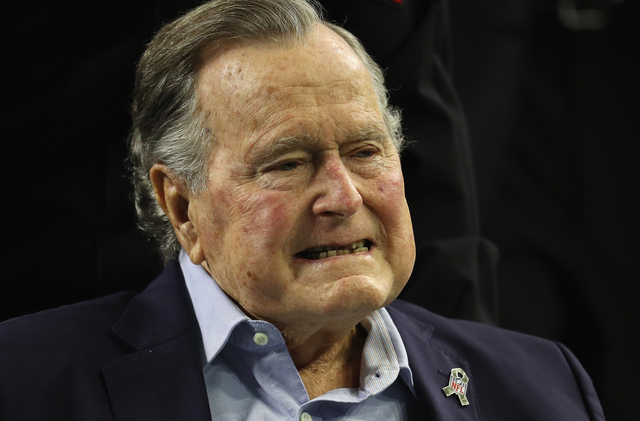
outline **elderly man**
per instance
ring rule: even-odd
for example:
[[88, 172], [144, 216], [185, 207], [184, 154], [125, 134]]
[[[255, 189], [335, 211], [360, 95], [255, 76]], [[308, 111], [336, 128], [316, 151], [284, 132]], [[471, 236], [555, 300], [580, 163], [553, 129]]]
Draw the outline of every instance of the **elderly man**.
[[477, 324], [444, 319], [406, 303], [394, 301], [410, 275], [415, 257], [411, 220], [404, 196], [399, 156], [402, 140], [398, 112], [388, 107], [381, 71], [351, 34], [320, 19], [315, 9], [303, 0], [213, 0], [163, 28], [151, 42], [139, 64], [134, 104], [134, 130], [131, 142], [137, 205], [143, 228], [158, 241], [167, 262], [165, 272], [140, 295], [125, 293], [7, 322], [0, 329], [0, 419], [5, 420], [207, 420], [299, 420], [604, 419], [589, 378], [572, 355], [561, 345]]

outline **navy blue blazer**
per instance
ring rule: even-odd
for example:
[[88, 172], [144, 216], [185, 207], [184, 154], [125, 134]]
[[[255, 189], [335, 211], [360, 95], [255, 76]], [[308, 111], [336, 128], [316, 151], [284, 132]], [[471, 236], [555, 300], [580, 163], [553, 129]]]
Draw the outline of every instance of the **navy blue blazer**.
[[[211, 420], [202, 368], [204, 362], [200, 332], [178, 262], [171, 261], [160, 276], [142, 294], [123, 293], [11, 320], [0, 324], [0, 421], [42, 420], [141, 421]], [[446, 319], [406, 302], [396, 301], [387, 308], [405, 343], [417, 393], [422, 406], [421, 419], [432, 421], [469, 420], [563, 420], [603, 420], [604, 416], [590, 380], [578, 362], [566, 348], [553, 342], [476, 323]], [[468, 376], [468, 406], [462, 406], [456, 395], [446, 397], [441, 389], [447, 385], [452, 368], [462, 368]]]

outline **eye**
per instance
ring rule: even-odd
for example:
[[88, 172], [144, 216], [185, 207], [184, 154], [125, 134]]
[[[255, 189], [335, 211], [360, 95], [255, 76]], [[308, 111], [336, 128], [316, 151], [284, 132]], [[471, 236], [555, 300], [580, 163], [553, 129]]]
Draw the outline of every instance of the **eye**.
[[299, 165], [300, 164], [296, 161], [290, 161], [279, 164], [277, 167], [278, 170], [285, 171], [292, 171], [296, 169]]
[[356, 154], [357, 157], [362, 158], [367, 158], [372, 157], [374, 152], [370, 150], [361, 150], [363, 151], [358, 151]]
[[362, 149], [355, 152], [355, 157], [364, 159], [373, 157], [376, 153], [378, 151], [371, 149]]

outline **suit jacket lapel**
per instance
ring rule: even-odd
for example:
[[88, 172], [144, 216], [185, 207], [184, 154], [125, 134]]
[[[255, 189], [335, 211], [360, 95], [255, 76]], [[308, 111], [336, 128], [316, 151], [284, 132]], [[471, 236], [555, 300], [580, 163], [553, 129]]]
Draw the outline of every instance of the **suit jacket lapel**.
[[[414, 383], [418, 399], [422, 405], [421, 416], [431, 421], [468, 420], [478, 421], [480, 417], [475, 392], [471, 367], [466, 361], [439, 347], [436, 341], [432, 339], [434, 328], [426, 325], [420, 321], [398, 311], [391, 306], [387, 308], [400, 334], [406, 349], [413, 375]], [[469, 406], [462, 406], [457, 395], [446, 396], [442, 389], [448, 385], [452, 368], [462, 368], [470, 379], [467, 392]]]
[[113, 327], [113, 332], [130, 345], [135, 351], [123, 358], [104, 367], [103, 371], [115, 419], [119, 421], [164, 420], [211, 420], [206, 389], [202, 373], [201, 337], [197, 323], [178, 263], [171, 260], [160, 277], [143, 292], [134, 298], [120, 320]]

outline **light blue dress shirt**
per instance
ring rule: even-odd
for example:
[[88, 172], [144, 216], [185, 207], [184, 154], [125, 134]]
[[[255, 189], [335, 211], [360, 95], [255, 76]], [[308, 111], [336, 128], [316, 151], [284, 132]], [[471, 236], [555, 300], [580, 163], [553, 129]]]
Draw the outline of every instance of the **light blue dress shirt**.
[[330, 391], [314, 399], [310, 399], [286, 347], [285, 341], [278, 329], [268, 322], [250, 319], [236, 306], [202, 267], [191, 263], [183, 249], [179, 259], [202, 335], [206, 362], [203, 371], [213, 420], [232, 421], [267, 421], [298, 420], [302, 421], [339, 420], [373, 421], [409, 420], [416, 411], [415, 391], [405, 349], [397, 329], [385, 309], [376, 310], [360, 323], [368, 333], [363, 353], [359, 388], [343, 388]]

